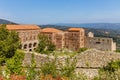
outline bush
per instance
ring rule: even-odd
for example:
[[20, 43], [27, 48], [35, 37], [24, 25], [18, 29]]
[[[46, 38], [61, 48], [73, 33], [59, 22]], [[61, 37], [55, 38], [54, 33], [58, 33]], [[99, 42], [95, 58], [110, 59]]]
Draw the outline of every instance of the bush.
[[69, 58], [68, 57], [65, 61], [65, 65], [61, 66], [61, 70], [60, 68], [62, 76], [69, 77], [70, 78], [71, 76], [71, 79], [74, 75], [75, 76], [76, 63], [76, 59], [75, 58], [72, 60]]
[[27, 71], [26, 69], [27, 73], [26, 71], [27, 80], [39, 80], [39, 74], [40, 76], [39, 72], [39, 71], [40, 70], [36, 69], [36, 63], [34, 58], [34, 54], [32, 54], [31, 64], [27, 66]]
[[120, 60], [116, 61], [112, 61], [109, 63], [108, 64], [108, 65], [102, 68], [101, 67], [101, 71], [108, 71], [110, 73], [117, 71], [119, 68], [120, 70]]
[[120, 50], [118, 49], [117, 48], [116, 52], [120, 53]]
[[94, 78], [93, 80], [120, 80], [120, 60], [116, 60], [118, 61], [112, 61], [109, 63], [108, 64], [108, 65], [104, 67], [99, 70], [99, 76]]
[[22, 51], [18, 50], [17, 50], [14, 56], [15, 57], [11, 57], [13, 58], [7, 60], [6, 67], [8, 69], [5, 69], [9, 72], [11, 73], [9, 74], [15, 74], [19, 75], [23, 74], [22, 70], [23, 72], [22, 62], [24, 58], [24, 53]]
[[39, 35], [38, 38], [39, 38], [39, 42], [38, 46], [36, 50], [37, 52], [45, 54], [46, 51], [48, 55], [49, 52], [50, 54], [50, 52], [55, 50], [55, 46], [48, 37], [49, 36], [43, 35]]
[[63, 80], [61, 79], [65, 80], [63, 79], [68, 80], [84, 80], [87, 78], [84, 76], [81, 75], [83, 74], [79, 74], [75, 73], [76, 65], [77, 60], [75, 58], [71, 57], [70, 58], [66, 58], [65, 62], [60, 63], [62, 62], [56, 59], [58, 58], [56, 58], [53, 60], [51, 60], [48, 58], [47, 62], [41, 65], [40, 69], [41, 71], [41, 80], [49, 80], [47, 79], [54, 80]]
[[52, 60], [52, 62], [48, 57], [47, 63], [46, 61], [43, 65], [42, 63], [40, 67], [41, 74], [45, 76], [48, 75], [52, 75], [54, 77], [58, 77], [56, 76], [60, 74], [59, 73], [57, 67], [56, 60]]
[[79, 53], [83, 52], [87, 50], [87, 48], [81, 48], [78, 50], [78, 54]]

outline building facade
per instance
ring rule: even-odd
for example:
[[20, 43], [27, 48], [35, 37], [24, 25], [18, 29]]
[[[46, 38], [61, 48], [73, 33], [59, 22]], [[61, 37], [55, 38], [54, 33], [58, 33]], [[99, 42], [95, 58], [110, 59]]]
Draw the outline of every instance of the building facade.
[[40, 28], [39, 26], [33, 25], [8, 25], [5, 27], [9, 30], [15, 30], [18, 34], [20, 39], [21, 45], [21, 49], [25, 50], [26, 51], [32, 51], [37, 47], [38, 43], [38, 34], [39, 34], [41, 29]]
[[54, 43], [56, 47], [56, 49], [60, 49], [63, 48], [64, 42], [64, 32], [61, 30], [60, 30], [53, 28], [46, 28], [42, 29], [40, 33], [45, 35], [49, 37], [48, 38], [53, 42], [51, 43]]
[[70, 50], [78, 50], [79, 48], [83, 48], [84, 46], [84, 41], [85, 37], [84, 39], [85, 35], [84, 36], [85, 32], [84, 29], [80, 28], [71, 28], [66, 31], [62, 31], [54, 28], [45, 28], [41, 30], [41, 34], [47, 35], [50, 40], [55, 44], [56, 48], [57, 49], [66, 48]]
[[94, 48], [99, 50], [108, 51], [112, 51], [116, 50], [116, 43], [112, 41], [114, 40], [112, 38], [108, 38], [94, 37], [94, 34], [91, 32], [88, 33], [88, 36], [85, 36], [85, 30], [82, 28], [69, 28], [68, 30], [64, 31], [53, 28], [45, 28], [41, 29], [39, 26], [33, 25], [8, 25], [5, 27], [9, 30], [16, 30], [14, 31], [18, 32], [21, 43], [21, 49], [25, 50], [26, 51], [33, 51], [37, 47], [39, 42], [38, 39], [38, 35], [41, 34], [48, 36], [48, 37], [51, 41], [54, 45], [55, 43], [56, 49], [60, 49], [65, 48], [72, 51], [76, 51], [80, 49], [81, 48]]
[[89, 32], [88, 35], [85, 40], [85, 47], [88, 48], [93, 48], [104, 51], [115, 51], [116, 49], [116, 43], [112, 41], [114, 40], [111, 38], [98, 37], [94, 37], [94, 34], [91, 32]]
[[70, 50], [71, 50], [75, 51], [73, 50], [79, 50], [79, 48], [83, 48], [84, 46], [84, 42], [85, 44], [84, 39], [85, 39], [84, 36], [85, 38], [85, 33], [84, 29], [80, 28], [69, 28], [68, 31], [65, 32], [64, 37], [64, 47]]

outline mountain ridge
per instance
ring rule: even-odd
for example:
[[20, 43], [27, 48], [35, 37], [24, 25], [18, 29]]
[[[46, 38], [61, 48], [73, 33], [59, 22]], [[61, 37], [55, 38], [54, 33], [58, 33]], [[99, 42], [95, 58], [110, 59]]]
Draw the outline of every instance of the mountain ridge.
[[0, 24], [18, 24], [16, 23], [8, 20], [2, 19], [0, 19]]
[[120, 30], [120, 23], [58, 23], [54, 25], [62, 26], [66, 26], [77, 27], [90, 28], [103, 29], [107, 29], [116, 30]]
[[[55, 24], [49, 24], [51, 25], [58, 26], [62, 26], [66, 27], [64, 26], [71, 27], [77, 27], [90, 28], [101, 29], [105, 29], [116, 30], [120, 31], [120, 23], [57, 23]], [[0, 24], [18, 24], [16, 23], [8, 20], [2, 19], [0, 19]]]

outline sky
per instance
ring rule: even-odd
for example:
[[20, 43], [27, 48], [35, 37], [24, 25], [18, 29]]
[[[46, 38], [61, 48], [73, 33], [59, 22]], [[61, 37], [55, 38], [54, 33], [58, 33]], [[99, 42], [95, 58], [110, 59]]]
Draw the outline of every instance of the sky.
[[120, 23], [120, 0], [0, 0], [0, 19], [4, 19], [12, 21], [17, 23], [26, 24], [48, 24], [65, 23]]

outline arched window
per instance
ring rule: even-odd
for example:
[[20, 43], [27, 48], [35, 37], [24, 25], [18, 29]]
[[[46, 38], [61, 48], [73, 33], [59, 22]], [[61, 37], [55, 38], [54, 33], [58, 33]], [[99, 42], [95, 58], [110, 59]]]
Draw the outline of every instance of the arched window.
[[36, 47], [37, 43], [35, 42], [33, 45], [33, 47]]
[[30, 43], [29, 46], [30, 49], [32, 47], [32, 43]]
[[24, 47], [25, 50], [27, 48], [27, 44], [25, 44]]

